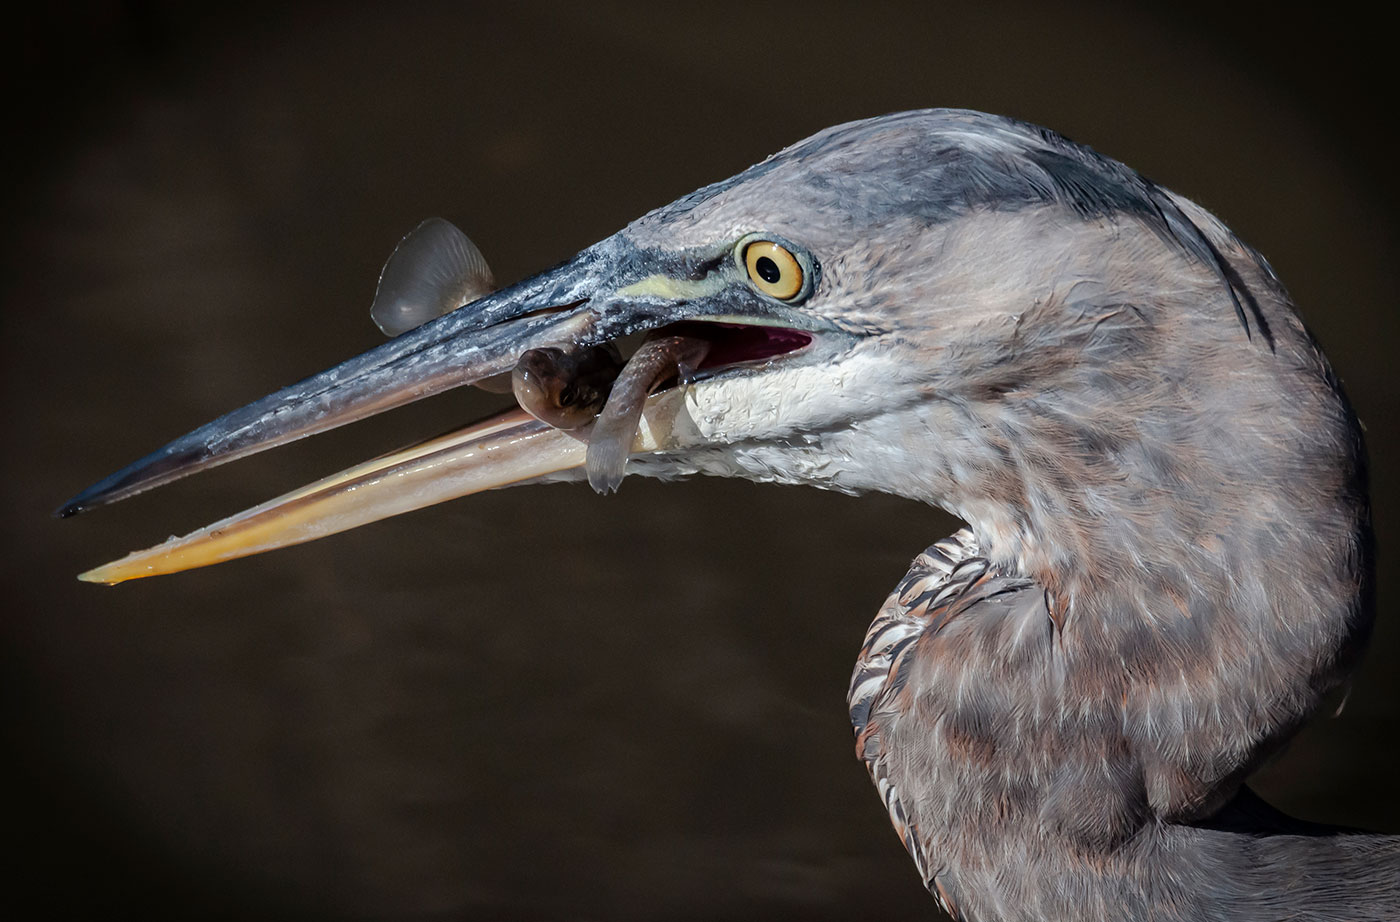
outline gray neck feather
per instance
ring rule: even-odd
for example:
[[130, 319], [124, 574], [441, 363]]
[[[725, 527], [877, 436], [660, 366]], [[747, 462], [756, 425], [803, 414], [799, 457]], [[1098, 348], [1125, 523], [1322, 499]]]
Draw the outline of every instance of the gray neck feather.
[[[908, 483], [906, 494], [936, 501], [968, 521], [992, 565], [1009, 576], [1032, 578], [1043, 590], [1055, 633], [1052, 665], [1035, 675], [1007, 667], [1004, 625], [971, 623], [968, 632], [986, 631], [965, 670], [1008, 671], [1001, 681], [1044, 685], [1010, 692], [1013, 700], [1059, 701], [1064, 715], [1053, 729], [1028, 725], [1021, 745], [1032, 751], [1053, 741], [1053, 757], [1102, 769], [1045, 773], [1033, 829], [959, 827], [956, 813], [929, 812], [931, 852], [944, 856], [952, 899], [969, 918], [1359, 919], [1400, 917], [1400, 838], [1300, 834], [1277, 825], [1209, 826], [1237, 813], [1242, 783], [1351, 672], [1371, 628], [1371, 540], [1363, 448], [1358, 426], [1326, 362], [1266, 265], [1204, 212], [1180, 200], [1224, 259], [1270, 333], [1270, 341], [1246, 336], [1214, 271], [1201, 271], [1192, 284], [1165, 285], [1160, 246], [1126, 260], [1120, 248], [1135, 246], [1131, 229], [1120, 224], [1102, 246], [1105, 264], [1132, 272], [1066, 267], [1060, 289], [1004, 315], [994, 308], [966, 321], [933, 311], [946, 336], [934, 398], [920, 411], [929, 432], [958, 434], [927, 444], [921, 483]], [[946, 775], [966, 782], [968, 798], [996, 800], [1004, 764], [979, 777], [977, 766], [962, 763]], [[1008, 881], [1007, 863], [1024, 864], [1029, 881]], [[975, 720], [995, 720], [995, 703], [982, 700]], [[996, 293], [996, 284], [974, 276], [967, 288]], [[1035, 766], [1021, 766], [1011, 773], [1036, 778]]]

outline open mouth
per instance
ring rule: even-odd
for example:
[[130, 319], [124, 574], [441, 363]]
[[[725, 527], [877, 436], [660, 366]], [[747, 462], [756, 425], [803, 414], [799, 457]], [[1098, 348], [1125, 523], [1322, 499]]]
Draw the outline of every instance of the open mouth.
[[[598, 390], [600, 406], [596, 418], [589, 425], [586, 470], [589, 483], [600, 494], [615, 491], [624, 477], [627, 458], [636, 439], [645, 401], [651, 394], [673, 382], [686, 383], [742, 364], [753, 364], [796, 351], [811, 343], [811, 335], [792, 328], [718, 322], [682, 321], [653, 330], [620, 369], [606, 391]], [[516, 387], [517, 397], [524, 409], [545, 420]], [[567, 375], [558, 379], [567, 382]]]
[[810, 345], [813, 337], [811, 333], [791, 328], [704, 321], [682, 321], [663, 328], [657, 332], [663, 335], [679, 335], [705, 340], [709, 345], [708, 352], [696, 370], [701, 372], [735, 365], [753, 363], [799, 351]]
[[530, 349], [521, 355], [512, 374], [512, 389], [520, 407], [538, 420], [558, 429], [575, 431], [587, 441], [586, 476], [595, 490], [604, 493], [616, 490], [624, 476], [627, 461], [636, 438], [647, 398], [676, 384], [685, 385], [742, 365], [755, 365], [805, 348], [812, 340], [811, 334], [793, 328], [727, 322], [686, 320], [649, 330], [624, 361], [622, 344], [613, 343], [567, 349], [556, 347]]
[[[763, 263], [740, 282], [727, 252], [683, 273], [653, 270], [656, 258], [673, 269], [671, 257], [640, 249], [624, 233], [605, 239], [558, 266], [497, 291], [476, 245], [445, 221], [430, 218], [403, 239], [383, 268], [370, 314], [391, 340], [210, 421], [90, 486], [66, 502], [58, 514], [67, 516], [140, 493], [181, 477], [464, 385], [514, 394], [516, 406], [472, 426], [375, 458], [187, 535], [83, 574], [84, 579], [109, 583], [204, 565], [306, 541], [482, 490], [541, 480], [587, 480], [599, 493], [617, 489], [632, 456], [653, 455], [652, 473], [709, 439], [693, 416], [708, 394], [765, 373], [770, 364], [809, 354], [817, 339], [840, 332], [807, 311], [791, 308], [809, 292], [815, 265], [770, 242]], [[786, 253], [786, 269], [772, 262]]]
[[[719, 321], [685, 320], [651, 330], [626, 359], [615, 344], [589, 348], [603, 351], [602, 365], [574, 362], [581, 350], [546, 357], [544, 369], [553, 373], [537, 382], [543, 386], [520, 402], [526, 409], [515, 408], [461, 430], [368, 461], [181, 537], [133, 554], [83, 574], [83, 580], [110, 583], [198, 567], [304, 542], [464, 495], [518, 483], [571, 477], [569, 472], [582, 469], [596, 490], [616, 489], [631, 453], [670, 450], [663, 429], [641, 426], [644, 409], [651, 406], [663, 418], [669, 410], [654, 405], [678, 384], [704, 381], [735, 369], [759, 367], [769, 360], [802, 352], [813, 343], [814, 334], [793, 328]], [[595, 390], [593, 403], [578, 407], [585, 417], [573, 428], [544, 421], [529, 401], [563, 400], [569, 386], [588, 382]]]

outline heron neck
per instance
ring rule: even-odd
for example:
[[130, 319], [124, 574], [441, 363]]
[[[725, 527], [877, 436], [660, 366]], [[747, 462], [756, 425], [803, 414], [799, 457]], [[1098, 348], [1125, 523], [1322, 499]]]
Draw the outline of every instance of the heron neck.
[[[1004, 854], [1000, 863], [972, 869], [950, 870], [938, 878], [942, 892], [959, 918], [987, 922], [1028, 922], [1049, 919], [1078, 919], [1087, 922], [1116, 922], [1127, 919], [1161, 922], [1268, 922], [1283, 918], [1305, 922], [1375, 922], [1400, 918], [1400, 837], [1323, 831], [1308, 833], [1153, 824], [1119, 850], [1109, 855], [1077, 856], [1061, 852], [1020, 865]], [[1021, 869], [1017, 875], [1005, 874], [1010, 865]]]

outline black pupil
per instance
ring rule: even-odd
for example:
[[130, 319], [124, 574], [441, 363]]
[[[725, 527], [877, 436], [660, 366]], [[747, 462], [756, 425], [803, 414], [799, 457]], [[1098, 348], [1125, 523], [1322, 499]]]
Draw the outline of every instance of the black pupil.
[[759, 276], [766, 282], [770, 284], [774, 284], [778, 282], [782, 274], [780, 269], [773, 259], [767, 256], [760, 256], [755, 263], [755, 269]]

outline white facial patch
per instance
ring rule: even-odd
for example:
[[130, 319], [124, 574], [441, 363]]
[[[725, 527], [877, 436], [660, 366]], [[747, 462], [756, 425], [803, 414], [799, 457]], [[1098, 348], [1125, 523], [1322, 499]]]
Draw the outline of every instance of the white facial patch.
[[754, 440], [773, 440], [843, 425], [887, 412], [899, 404], [898, 395], [901, 375], [882, 350], [865, 349], [831, 363], [786, 365], [778, 361], [748, 374], [729, 374], [701, 381], [684, 390], [685, 409], [699, 437], [709, 443], [731, 443]]

